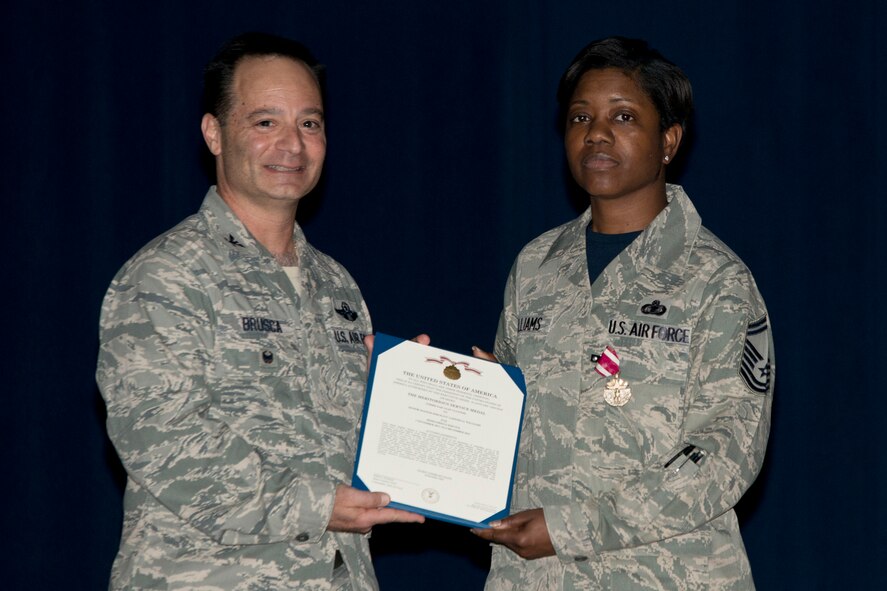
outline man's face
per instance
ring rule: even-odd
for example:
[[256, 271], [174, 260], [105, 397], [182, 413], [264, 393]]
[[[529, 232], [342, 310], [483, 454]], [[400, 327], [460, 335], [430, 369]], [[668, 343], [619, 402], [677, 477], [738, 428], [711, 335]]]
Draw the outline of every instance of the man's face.
[[322, 100], [318, 84], [306, 64], [284, 57], [261, 56], [244, 58], [236, 67], [232, 87], [232, 108], [223, 126], [213, 115], [204, 115], [203, 130], [209, 149], [216, 156], [219, 193], [225, 198], [267, 208], [296, 202], [315, 187], [319, 179], [325, 155], [326, 143]]

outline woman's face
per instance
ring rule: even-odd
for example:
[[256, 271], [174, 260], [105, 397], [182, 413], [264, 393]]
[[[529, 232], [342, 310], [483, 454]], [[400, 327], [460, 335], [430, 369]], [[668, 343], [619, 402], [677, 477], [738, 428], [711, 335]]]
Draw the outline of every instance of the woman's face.
[[660, 131], [660, 116], [650, 98], [632, 78], [621, 70], [611, 68], [600, 70], [590, 70], [581, 77], [568, 106], [565, 134], [565, 149], [570, 169], [575, 180], [592, 197], [604, 199], [628, 198], [646, 200], [662, 199], [664, 195], [664, 158], [673, 156], [680, 142], [681, 128], [677, 124], [664, 132]]

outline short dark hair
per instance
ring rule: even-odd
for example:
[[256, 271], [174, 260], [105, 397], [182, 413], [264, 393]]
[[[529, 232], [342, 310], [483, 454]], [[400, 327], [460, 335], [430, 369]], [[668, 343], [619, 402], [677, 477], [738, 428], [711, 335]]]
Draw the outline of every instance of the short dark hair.
[[652, 101], [660, 117], [660, 125], [662, 132], [677, 123], [685, 130], [693, 109], [692, 86], [683, 71], [642, 40], [619, 37], [610, 37], [591, 42], [578, 53], [561, 78], [557, 93], [561, 123], [565, 120], [569, 104], [582, 76], [588, 71], [612, 68], [621, 70], [634, 79]]
[[203, 105], [204, 113], [212, 114], [223, 126], [233, 107], [232, 85], [236, 67], [243, 58], [258, 56], [276, 56], [289, 58], [304, 63], [313, 74], [323, 94], [324, 67], [320, 64], [307, 47], [296, 41], [271, 34], [256, 32], [248, 32], [234, 37], [225, 43], [204, 69]]

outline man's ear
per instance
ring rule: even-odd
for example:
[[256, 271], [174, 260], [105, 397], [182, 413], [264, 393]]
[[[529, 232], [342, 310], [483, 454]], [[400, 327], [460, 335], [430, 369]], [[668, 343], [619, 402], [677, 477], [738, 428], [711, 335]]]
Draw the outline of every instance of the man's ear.
[[204, 139], [209, 150], [215, 157], [221, 154], [221, 126], [217, 118], [210, 113], [206, 113], [203, 117], [201, 123], [201, 128]]

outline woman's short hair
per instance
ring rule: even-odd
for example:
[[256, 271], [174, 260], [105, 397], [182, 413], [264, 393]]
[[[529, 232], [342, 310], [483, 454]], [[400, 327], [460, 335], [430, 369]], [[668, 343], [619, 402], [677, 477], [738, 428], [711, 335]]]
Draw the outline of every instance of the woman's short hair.
[[656, 50], [650, 48], [646, 41], [621, 37], [610, 37], [592, 42], [578, 53], [561, 78], [557, 94], [561, 123], [565, 120], [569, 104], [582, 76], [588, 71], [613, 68], [621, 70], [634, 79], [652, 101], [660, 117], [660, 126], [663, 131], [677, 123], [685, 130], [693, 108], [692, 89], [688, 78], [679, 67], [666, 59]]

